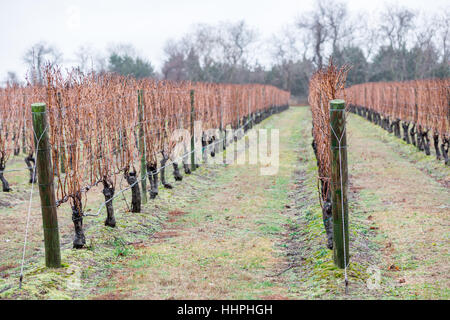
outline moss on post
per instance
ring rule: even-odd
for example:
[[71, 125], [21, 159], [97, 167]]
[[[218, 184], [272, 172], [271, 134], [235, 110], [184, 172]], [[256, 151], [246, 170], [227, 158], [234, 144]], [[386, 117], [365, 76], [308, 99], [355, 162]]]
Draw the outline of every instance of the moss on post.
[[333, 223], [333, 252], [335, 265], [343, 269], [349, 262], [349, 247], [348, 224], [348, 206], [347, 197], [348, 177], [347, 154], [347, 149], [345, 127], [345, 102], [342, 100], [332, 100], [330, 103], [330, 116], [331, 158], [331, 195]]
[[46, 266], [50, 268], [58, 268], [61, 266], [59, 233], [56, 206], [52, 167], [51, 161], [50, 146], [48, 136], [48, 127], [46, 115], [46, 105], [42, 103], [31, 104], [33, 128], [35, 133], [35, 145], [37, 153], [36, 162], [36, 166], [41, 204], [45, 249], [45, 256]]

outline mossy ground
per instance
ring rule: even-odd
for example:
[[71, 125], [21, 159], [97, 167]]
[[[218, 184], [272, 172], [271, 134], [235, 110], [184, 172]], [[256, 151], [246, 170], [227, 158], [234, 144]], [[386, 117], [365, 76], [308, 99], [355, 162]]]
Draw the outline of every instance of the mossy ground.
[[[159, 197], [145, 205], [142, 214], [129, 213], [121, 196], [114, 201], [117, 225], [115, 230], [104, 226], [105, 211], [100, 217], [85, 218], [87, 248], [82, 250], [71, 249], [72, 227], [70, 208], [64, 204], [58, 211], [61, 237], [63, 268], [51, 270], [44, 268], [41, 219], [36, 189], [32, 206], [29, 242], [26, 256], [23, 289], [18, 291], [18, 278], [30, 187], [27, 182], [27, 172], [7, 175], [15, 191], [0, 198], [0, 247], [2, 254], [0, 262], [0, 298], [13, 299], [300, 299], [448, 298], [448, 230], [446, 221], [450, 200], [448, 191], [442, 183], [450, 176], [447, 168], [359, 117], [350, 114], [348, 129], [350, 187], [351, 263], [349, 269], [349, 295], [344, 295], [343, 271], [334, 267], [331, 251], [327, 249], [317, 190], [317, 166], [311, 147], [311, 116], [308, 107], [294, 108], [264, 120], [258, 128], [280, 128], [280, 165], [277, 175], [260, 176], [259, 166], [250, 165], [204, 165], [180, 182], [170, 181], [176, 187], [172, 190], [160, 189]], [[103, 200], [100, 190], [90, 190], [87, 210], [94, 214]], [[366, 283], [375, 275], [370, 267], [376, 267], [381, 273], [380, 289], [369, 290]], [[9, 164], [9, 168], [23, 168], [22, 158], [16, 158]], [[125, 192], [125, 197], [129, 203], [130, 193]]]
[[349, 144], [351, 144], [349, 156], [351, 177], [353, 188], [357, 195], [362, 209], [367, 212], [366, 219], [375, 233], [374, 239], [381, 249], [380, 269], [384, 279], [391, 279], [385, 283], [384, 292], [396, 298], [409, 299], [449, 299], [450, 283], [448, 276], [449, 248], [449, 235], [448, 221], [450, 210], [450, 167], [444, 165], [442, 161], [437, 161], [434, 155], [427, 156], [415, 148], [362, 118], [352, 114], [349, 119]]

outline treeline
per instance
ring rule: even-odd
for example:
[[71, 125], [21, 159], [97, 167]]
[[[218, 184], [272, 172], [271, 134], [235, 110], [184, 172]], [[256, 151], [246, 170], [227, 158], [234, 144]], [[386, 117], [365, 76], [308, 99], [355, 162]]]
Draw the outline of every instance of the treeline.
[[[258, 31], [242, 21], [234, 22], [223, 22], [213, 25], [199, 24], [177, 39], [169, 39], [164, 48], [164, 62], [159, 71], [146, 59], [138, 56], [132, 47], [123, 45], [107, 48], [107, 55], [99, 55], [88, 47], [80, 47], [76, 54], [77, 63], [82, 71], [110, 71], [139, 78], [148, 77], [171, 80], [183, 80], [225, 83], [257, 83], [270, 84], [291, 92], [294, 96], [306, 98], [308, 92], [309, 80], [313, 73], [328, 63], [330, 56], [336, 65], [352, 65], [346, 81], [348, 85], [378, 81], [402, 81], [414, 79], [450, 77], [449, 47], [450, 39], [450, 7], [440, 8], [434, 16], [399, 6], [386, 6], [379, 12], [351, 12], [345, 3], [328, 0], [318, 0], [311, 11], [300, 14], [281, 30], [276, 32], [269, 40], [258, 37]], [[25, 55], [25, 61], [36, 71], [44, 59], [61, 63], [61, 56], [55, 48], [40, 44]], [[14, 74], [10, 74], [9, 79], [14, 78]]]
[[[327, 57], [331, 57], [336, 65], [351, 65], [347, 79], [348, 85], [374, 81], [398, 81], [427, 78], [444, 78], [450, 76], [449, 54], [450, 10], [444, 11], [435, 16], [429, 16], [401, 7], [387, 7], [377, 15], [362, 13], [350, 14], [346, 4], [327, 1], [317, 1], [314, 10], [303, 14], [262, 46], [256, 39], [256, 31], [251, 29], [243, 21], [235, 24], [199, 25], [180, 39], [169, 41], [165, 49], [166, 60], [161, 73], [164, 78], [180, 80], [184, 79], [221, 82], [235, 82], [242, 83], [255, 81], [274, 85], [289, 91], [294, 95], [300, 97], [307, 97], [309, 80], [315, 70], [322, 68], [328, 61]], [[268, 68], [261, 65], [253, 55], [264, 51], [269, 51], [272, 64]]]

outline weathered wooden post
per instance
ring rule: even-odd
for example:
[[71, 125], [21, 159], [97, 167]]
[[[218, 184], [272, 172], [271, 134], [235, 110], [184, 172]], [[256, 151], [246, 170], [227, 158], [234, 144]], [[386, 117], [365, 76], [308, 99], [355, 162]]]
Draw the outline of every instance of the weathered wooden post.
[[195, 155], [195, 149], [194, 124], [195, 118], [194, 99], [194, 92], [193, 88], [190, 92], [191, 106], [190, 122], [191, 140], [191, 171], [192, 171], [196, 170]]
[[340, 268], [345, 268], [349, 262], [349, 243], [348, 220], [348, 207], [347, 196], [348, 178], [347, 155], [347, 150], [345, 126], [345, 102], [342, 100], [332, 100], [330, 103], [330, 108], [331, 164], [331, 195], [332, 205], [333, 227], [333, 252], [335, 265]]
[[31, 105], [34, 134], [35, 147], [37, 151], [36, 165], [41, 203], [41, 208], [43, 224], [45, 251], [45, 256], [46, 266], [50, 268], [58, 268], [61, 266], [59, 233], [56, 206], [52, 167], [49, 141], [48, 136], [48, 127], [46, 113], [46, 103], [36, 103]]
[[145, 144], [145, 140], [143, 126], [143, 118], [144, 120], [143, 113], [144, 113], [143, 108], [144, 107], [143, 102], [143, 91], [141, 88], [138, 92], [138, 109], [139, 131], [139, 150], [141, 157], [141, 166], [140, 170], [142, 191], [141, 198], [143, 204], [147, 204], [147, 190], [146, 186], [147, 172], [145, 152], [146, 152]]

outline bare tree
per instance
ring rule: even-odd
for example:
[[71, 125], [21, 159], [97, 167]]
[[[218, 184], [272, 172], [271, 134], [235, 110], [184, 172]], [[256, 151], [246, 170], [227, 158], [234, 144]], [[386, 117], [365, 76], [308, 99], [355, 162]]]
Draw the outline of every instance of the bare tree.
[[187, 78], [185, 66], [185, 53], [183, 49], [177, 42], [173, 40], [168, 40], [164, 48], [164, 52], [166, 56], [166, 59], [162, 68], [162, 75], [164, 79], [173, 80], [186, 80]]
[[75, 53], [76, 59], [76, 60], [81, 71], [86, 72], [94, 69], [94, 52], [91, 46], [89, 45], [81, 45], [81, 47], [80, 45]]
[[94, 68], [96, 72], [103, 73], [107, 71], [108, 65], [108, 57], [100, 53], [97, 53], [95, 57], [95, 68]]
[[27, 50], [23, 58], [24, 62], [28, 64], [31, 75], [31, 81], [34, 83], [42, 83], [42, 68], [44, 65], [44, 63], [48, 63], [52, 65], [60, 63], [62, 60], [62, 54], [55, 47], [48, 45], [45, 41], [37, 43]]
[[301, 51], [298, 39], [299, 39], [299, 34], [297, 34], [297, 30], [293, 29], [290, 25], [286, 25], [281, 31], [273, 36], [271, 42], [271, 54], [273, 59], [279, 63], [283, 61], [290, 60], [297, 60], [301, 54], [300, 51]]
[[126, 55], [134, 58], [134, 57], [138, 56], [135, 48], [132, 44], [128, 43], [110, 43], [107, 47], [107, 51], [109, 54]]
[[318, 2], [319, 8], [323, 15], [331, 42], [331, 47], [333, 53], [341, 49], [340, 47], [342, 42], [351, 38], [354, 32], [354, 24], [350, 20], [348, 13], [346, 3], [333, 2], [329, 0], [323, 1]]
[[450, 58], [450, 7], [448, 7], [442, 11], [434, 20], [436, 24], [436, 31], [438, 46], [440, 50], [441, 54], [441, 62], [444, 64], [449, 64]]
[[[314, 8], [311, 12], [307, 12], [299, 17], [296, 24], [299, 29], [307, 32], [312, 43], [313, 60], [317, 68], [322, 68], [325, 55], [335, 52], [340, 49], [342, 42], [353, 35], [354, 29], [353, 24], [348, 19], [348, 14], [346, 4], [329, 0], [317, 0]], [[329, 49], [328, 54], [326, 51], [327, 44]]]
[[237, 77], [236, 73], [238, 68], [247, 64], [247, 56], [250, 45], [256, 41], [256, 32], [247, 26], [243, 20], [236, 23], [223, 23], [219, 25], [220, 35], [219, 44], [222, 49], [224, 57], [224, 62], [229, 66], [228, 81], [235, 82]]
[[[187, 66], [187, 70], [190, 79], [195, 80], [212, 81], [216, 80], [215, 76], [212, 73], [212, 69], [214, 65], [219, 59], [219, 55], [217, 45], [219, 36], [217, 27], [205, 24], [196, 24], [192, 33], [185, 36], [181, 41], [181, 45], [184, 49], [186, 53]], [[200, 67], [203, 71], [199, 73]]]
[[7, 74], [5, 81], [5, 83], [10, 85], [19, 84], [20, 82], [18, 78], [16, 73], [12, 71], [8, 71]]
[[234, 82], [241, 82], [245, 78], [241, 72], [247, 72], [251, 69], [248, 63], [249, 54], [251, 45], [255, 43], [256, 36], [256, 32], [246, 25], [244, 21], [239, 21], [235, 23], [223, 22], [216, 25], [199, 24], [194, 26], [193, 30], [178, 41], [170, 40], [167, 42], [164, 50], [166, 58], [162, 69], [163, 77], [169, 79], [187, 79], [197, 81]]
[[397, 80], [402, 81], [408, 78], [407, 65], [407, 45], [409, 36], [414, 27], [414, 21], [416, 14], [412, 11], [406, 8], [397, 6], [386, 6], [385, 10], [381, 13], [381, 21], [379, 29], [382, 37], [388, 40], [388, 46], [387, 51], [392, 51], [392, 56], [390, 60], [390, 65], [391, 73], [396, 77], [392, 80]]
[[408, 38], [409, 33], [413, 29], [414, 25], [414, 19], [416, 15], [414, 12], [406, 8], [397, 6], [387, 6], [381, 15], [381, 19], [380, 30], [382, 34], [388, 40], [391, 47], [398, 50], [405, 48]]
[[414, 70], [413, 77], [417, 79], [422, 79], [430, 76], [434, 76], [432, 73], [435, 66], [438, 62], [439, 57], [435, 42], [437, 28], [434, 17], [429, 17], [423, 16], [420, 22], [420, 28], [416, 28], [415, 33], [415, 44], [411, 52], [414, 56], [414, 64], [413, 62]]
[[315, 11], [306, 13], [300, 16], [297, 21], [297, 25], [299, 29], [307, 31], [312, 42], [313, 56], [313, 61], [318, 69], [322, 68], [323, 64], [323, 57], [324, 45], [328, 37], [328, 30], [324, 16], [323, 7], [322, 9], [320, 5]]
[[372, 58], [379, 46], [380, 40], [380, 34], [378, 28], [373, 26], [376, 26], [376, 22], [372, 20], [370, 15], [366, 13], [360, 13], [354, 21], [358, 21], [358, 25], [355, 26], [356, 29], [360, 30], [359, 35], [358, 43], [361, 48], [366, 60], [368, 61]]
[[282, 87], [285, 89], [290, 91], [292, 82], [293, 74], [295, 67], [295, 62], [299, 60], [300, 52], [297, 39], [298, 37], [295, 31], [290, 26], [286, 26], [279, 34], [273, 36], [271, 43], [272, 43], [272, 58], [280, 68], [282, 79]]
[[249, 46], [255, 41], [256, 37], [256, 32], [250, 28], [244, 23], [246, 22], [242, 20], [235, 23], [228, 23], [222, 22], [218, 27], [219, 31], [218, 34], [219, 36], [217, 40], [219, 45], [221, 48], [223, 53], [223, 57], [226, 62], [233, 66], [235, 66], [239, 63], [244, 59], [247, 52]]

